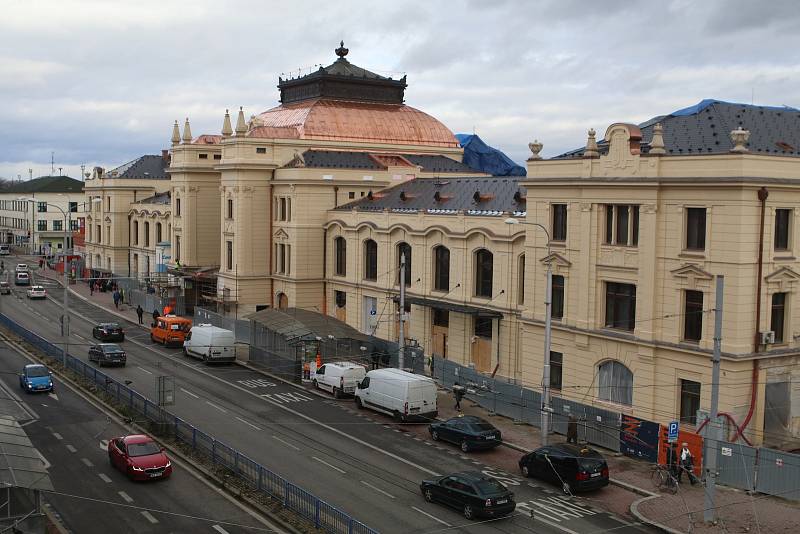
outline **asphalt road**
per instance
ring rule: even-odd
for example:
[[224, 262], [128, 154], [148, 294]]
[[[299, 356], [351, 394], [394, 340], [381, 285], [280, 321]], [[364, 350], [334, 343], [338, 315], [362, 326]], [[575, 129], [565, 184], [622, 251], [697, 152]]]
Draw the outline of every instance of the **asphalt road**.
[[268, 528], [232, 502], [190, 474], [173, 460], [174, 473], [169, 479], [144, 483], [133, 483], [123, 474], [110, 466], [106, 446], [109, 438], [126, 434], [125, 430], [57, 379], [54, 394], [27, 394], [20, 389], [16, 373], [30, 360], [2, 341], [0, 345], [0, 396], [17, 407], [16, 416], [45, 460], [55, 492], [45, 495], [71, 532], [90, 533], [126, 532], [155, 533], [173, 532], [244, 533], [268, 532]]
[[[492, 451], [463, 454], [457, 448], [426, 440], [406, 431], [378, 413], [355, 411], [352, 401], [336, 401], [308, 393], [238, 365], [208, 367], [196, 360], [184, 358], [180, 350], [151, 345], [148, 333], [129, 324], [124, 347], [128, 355], [127, 367], [103, 369], [119, 380], [131, 380], [131, 386], [149, 398], [155, 398], [156, 377], [160, 375], [174, 375], [177, 389], [176, 402], [169, 410], [270, 469], [381, 532], [526, 532], [579, 534], [609, 531], [631, 534], [647, 531], [601, 509], [590, 501], [579, 497], [566, 497], [554, 488], [492, 467]], [[501, 479], [515, 492], [518, 508], [512, 517], [488, 521], [467, 521], [456, 511], [423, 501], [418, 482], [433, 475], [476, 469]], [[18, 296], [0, 298], [0, 309], [25, 326], [58, 344], [61, 340], [58, 319], [61, 313], [60, 303], [49, 301], [27, 301], [23, 291], [16, 290]], [[69, 306], [73, 310], [71, 352], [85, 361], [94, 321], [118, 319], [99, 307], [73, 297]]]

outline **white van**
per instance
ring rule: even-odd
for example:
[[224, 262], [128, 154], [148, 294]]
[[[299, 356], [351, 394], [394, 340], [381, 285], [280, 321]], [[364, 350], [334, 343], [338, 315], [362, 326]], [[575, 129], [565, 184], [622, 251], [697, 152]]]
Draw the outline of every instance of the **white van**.
[[356, 386], [364, 379], [366, 372], [364, 367], [355, 363], [342, 361], [338, 362], [326, 363], [319, 368], [311, 377], [314, 387], [329, 391], [333, 394], [335, 398], [339, 398], [345, 394], [351, 395], [355, 393]]
[[183, 345], [184, 354], [187, 356], [192, 356], [203, 359], [205, 363], [228, 362], [232, 362], [236, 360], [235, 337], [232, 331], [217, 327], [210, 324], [199, 324], [192, 327]]
[[355, 391], [355, 402], [359, 408], [366, 407], [392, 416], [398, 421], [405, 422], [411, 420], [431, 421], [438, 415], [437, 406], [437, 388], [435, 382], [427, 377], [410, 373], [399, 369], [388, 368], [369, 371]]

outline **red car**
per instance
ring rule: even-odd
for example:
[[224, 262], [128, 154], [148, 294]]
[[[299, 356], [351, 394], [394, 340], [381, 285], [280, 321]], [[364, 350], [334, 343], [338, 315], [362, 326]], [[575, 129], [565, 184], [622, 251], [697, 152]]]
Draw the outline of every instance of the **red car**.
[[111, 439], [108, 444], [109, 458], [111, 465], [123, 472], [132, 480], [145, 480], [166, 478], [170, 476], [172, 472], [171, 462], [163, 450], [151, 437], [144, 435], [131, 435]]

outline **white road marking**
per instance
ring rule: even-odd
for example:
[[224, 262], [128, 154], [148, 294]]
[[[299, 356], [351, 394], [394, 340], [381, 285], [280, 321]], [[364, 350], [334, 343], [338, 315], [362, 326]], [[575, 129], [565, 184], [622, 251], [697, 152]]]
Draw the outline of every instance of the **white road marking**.
[[418, 508], [414, 506], [411, 506], [412, 509], [448, 527], [451, 527], [452, 525]]
[[312, 460], [313, 459], [337, 471], [343, 474], [347, 473], [343, 470], [319, 458], [315, 456], [312, 456]]
[[183, 392], [197, 399], [201, 398], [200, 397], [192, 392], [187, 390], [183, 388], [180, 388]]
[[53, 432], [52, 435], [58, 440], [63, 440], [63, 435], [62, 437], [59, 433]]
[[257, 379], [237, 380], [238, 383], [244, 386], [249, 388], [270, 387], [275, 387], [276, 384], [266, 379], [259, 378]]
[[81, 458], [81, 461], [88, 467], [92, 467], [95, 465], [87, 458]]
[[57, 395], [55, 393], [51, 392], [47, 395], [51, 398], [57, 401], [59, 400]]
[[367, 482], [362, 480], [361, 483], [366, 486], [392, 499], [395, 499], [396, 497], [381, 489]]
[[300, 448], [284, 440], [277, 436], [273, 435], [272, 437], [278, 441], [279, 441], [293, 449], [297, 451], [298, 451], [302, 450]]
[[237, 416], [236, 419], [249, 426], [256, 430], [260, 431], [263, 430], [259, 427]]
[[301, 393], [285, 392], [286, 393], [261, 394], [260, 396], [268, 399], [274, 402], [286, 404], [291, 403], [312, 401], [314, 399], [308, 396]]
[[103, 473], [99, 473], [98, 475], [100, 479], [107, 483], [111, 483], [112, 481], [108, 476]]
[[84, 341], [89, 341], [88, 339], [83, 336], [79, 334], [74, 334], [75, 336], [76, 337]]
[[220, 533], [221, 534], [228, 534], [228, 532], [219, 525], [212, 525], [212, 529]]
[[140, 366], [137, 366], [137, 368], [146, 373], [151, 375], [154, 374], [150, 371]]
[[135, 502], [134, 501], [134, 499], [130, 497], [127, 493], [123, 491], [119, 491], [118, 493], [122, 499], [129, 503]]
[[66, 447], [69, 451], [69, 452], [73, 453], [77, 452], [77, 449], [73, 446], [71, 444], [67, 444]]
[[206, 405], [207, 404], [215, 408], [224, 413], [227, 413], [227, 410], [209, 401], [206, 401]]
[[108, 440], [100, 440], [99, 445], [101, 450], [106, 451], [108, 450]]
[[147, 511], [142, 511], [141, 513], [149, 522], [153, 524], [157, 524], [158, 520], [151, 514]]

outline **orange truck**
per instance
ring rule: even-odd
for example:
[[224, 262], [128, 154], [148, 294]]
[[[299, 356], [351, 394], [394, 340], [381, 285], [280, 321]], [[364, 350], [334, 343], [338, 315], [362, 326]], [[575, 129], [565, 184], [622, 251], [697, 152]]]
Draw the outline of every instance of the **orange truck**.
[[192, 320], [172, 315], [167, 315], [159, 317], [151, 329], [151, 341], [162, 344], [166, 346], [178, 347], [182, 347], [185, 340], [192, 327]]

